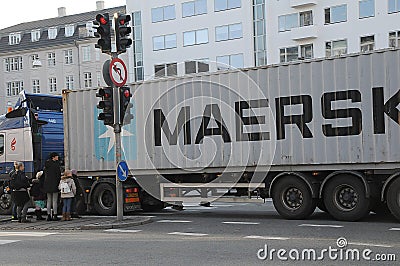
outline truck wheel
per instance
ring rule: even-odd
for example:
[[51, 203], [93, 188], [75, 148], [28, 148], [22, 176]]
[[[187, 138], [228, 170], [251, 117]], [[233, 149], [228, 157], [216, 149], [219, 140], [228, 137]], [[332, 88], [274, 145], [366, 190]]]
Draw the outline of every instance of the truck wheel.
[[115, 188], [109, 184], [105, 183], [98, 185], [95, 190], [92, 197], [93, 201], [93, 206], [96, 212], [101, 215], [116, 215], [117, 203]]
[[5, 215], [11, 214], [12, 201], [11, 200], [11, 194], [8, 194], [4, 193], [0, 195], [0, 214]]
[[398, 178], [391, 183], [387, 191], [386, 197], [387, 205], [390, 211], [396, 219], [400, 221], [400, 179]]
[[366, 196], [363, 182], [357, 178], [350, 176], [338, 176], [329, 182], [324, 190], [324, 203], [329, 214], [333, 216], [335, 219], [345, 221], [356, 221], [365, 217], [370, 212], [370, 200]]
[[312, 198], [312, 194], [308, 186], [300, 179], [295, 177], [288, 176], [280, 179], [273, 187], [272, 195], [273, 203], [276, 209], [281, 216], [287, 219], [305, 219], [309, 217], [314, 211], [316, 207], [316, 200]]

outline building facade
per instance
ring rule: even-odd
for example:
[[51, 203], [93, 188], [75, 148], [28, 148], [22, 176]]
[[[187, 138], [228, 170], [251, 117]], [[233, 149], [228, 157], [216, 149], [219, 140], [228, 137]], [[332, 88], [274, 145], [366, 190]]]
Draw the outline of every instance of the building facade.
[[[167, 76], [182, 75], [210, 71], [215, 71], [232, 67], [237, 68], [250, 67], [260, 63], [265, 65], [265, 24], [264, 20], [265, 10], [264, 0], [167, 0], [163, 1], [151, 0], [144, 1], [140, 0], [127, 0], [127, 12], [132, 15], [134, 45], [130, 52], [131, 76], [131, 80], [145, 80]], [[254, 42], [255, 35], [254, 28], [255, 23], [261, 25], [257, 36], [263, 46], [255, 47]], [[257, 19], [253, 20], [254, 15], [253, 4], [259, 3]]]
[[399, 46], [400, 15], [400, 1], [394, 0], [277, 0], [271, 0], [266, 2], [267, 24], [267, 64], [273, 64], [302, 59], [327, 57], [350, 53], [356, 53]]
[[53, 94], [61, 94], [63, 89], [78, 89], [93, 88], [105, 85], [102, 76], [102, 68], [104, 61], [108, 59], [107, 55], [102, 54], [100, 50], [95, 48], [98, 38], [94, 38], [92, 23], [98, 13], [108, 13], [112, 14], [118, 12], [125, 13], [125, 6], [108, 9], [104, 9], [104, 2], [98, 1], [96, 11], [66, 16], [65, 8], [59, 8], [59, 16], [56, 18], [24, 23], [0, 30], [0, 59], [1, 63], [0, 72], [0, 113], [4, 113], [9, 105], [14, 105], [19, 93], [24, 90], [30, 93]]

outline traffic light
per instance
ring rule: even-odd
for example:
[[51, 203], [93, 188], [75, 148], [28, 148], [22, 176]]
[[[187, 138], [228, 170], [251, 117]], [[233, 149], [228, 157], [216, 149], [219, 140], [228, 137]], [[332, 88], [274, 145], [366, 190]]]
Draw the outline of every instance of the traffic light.
[[121, 125], [125, 125], [129, 124], [132, 119], [134, 118], [132, 114], [131, 113], [131, 108], [134, 106], [130, 102], [132, 95], [129, 87], [122, 87], [118, 90], [120, 90], [120, 121]]
[[112, 24], [110, 20], [109, 19], [109, 15], [110, 14], [107, 13], [103, 14], [98, 14], [95, 21], [93, 21], [94, 27], [96, 29], [95, 36], [100, 38], [95, 46], [97, 48], [101, 49], [103, 53], [111, 53], [111, 28]]
[[117, 53], [119, 54], [121, 53], [125, 53], [127, 48], [129, 48], [132, 44], [132, 39], [128, 36], [130, 35], [132, 31], [130, 25], [129, 27], [129, 23], [131, 20], [131, 16], [128, 14], [118, 14], [115, 25]]
[[104, 123], [104, 125], [113, 126], [114, 124], [114, 115], [113, 94], [113, 90], [110, 86], [105, 88], [100, 88], [97, 93], [95, 97], [101, 97], [101, 99], [98, 104], [96, 108], [101, 109], [104, 111], [98, 115], [98, 120], [102, 120]]

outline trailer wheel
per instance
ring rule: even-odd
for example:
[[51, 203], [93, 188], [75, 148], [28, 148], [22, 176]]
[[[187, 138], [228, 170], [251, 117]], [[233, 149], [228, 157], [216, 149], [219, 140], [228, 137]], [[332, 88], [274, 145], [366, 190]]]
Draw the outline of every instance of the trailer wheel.
[[2, 193], [0, 197], [0, 214], [5, 215], [11, 214], [12, 201], [11, 200], [11, 194]]
[[101, 215], [114, 215], [116, 214], [117, 202], [115, 189], [112, 185], [105, 183], [101, 184], [99, 184], [96, 188], [93, 194], [93, 206], [96, 212]]
[[366, 194], [363, 182], [357, 178], [350, 176], [338, 176], [329, 182], [324, 190], [323, 195], [325, 205], [328, 213], [338, 220], [347, 221], [356, 221], [365, 217], [370, 212], [370, 200], [366, 198]]
[[316, 200], [312, 198], [312, 194], [308, 186], [300, 179], [296, 177], [289, 176], [281, 178], [273, 187], [272, 190], [272, 195], [273, 203], [276, 209], [281, 216], [287, 219], [305, 219], [309, 217], [314, 211], [316, 207]]
[[387, 191], [386, 197], [387, 205], [390, 211], [396, 219], [400, 221], [400, 179], [398, 178], [391, 183]]

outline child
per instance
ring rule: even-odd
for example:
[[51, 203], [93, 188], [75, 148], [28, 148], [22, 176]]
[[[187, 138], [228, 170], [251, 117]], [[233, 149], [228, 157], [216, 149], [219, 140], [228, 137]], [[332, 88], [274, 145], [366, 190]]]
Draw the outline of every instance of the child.
[[62, 220], [63, 221], [71, 221], [71, 208], [72, 200], [75, 196], [76, 192], [76, 187], [74, 182], [72, 178], [72, 172], [69, 170], [65, 170], [64, 174], [61, 178], [61, 180], [59, 184], [59, 189], [61, 192], [61, 197], [63, 201]]
[[31, 195], [33, 198], [35, 205], [35, 214], [37, 218], [36, 219], [37, 221], [44, 220], [42, 216], [42, 210], [46, 205], [46, 195], [43, 191], [43, 187], [42, 186], [43, 182], [42, 178], [43, 174], [43, 171], [39, 171], [36, 175], [36, 180], [35, 178], [32, 182], [33, 184], [31, 188]]

